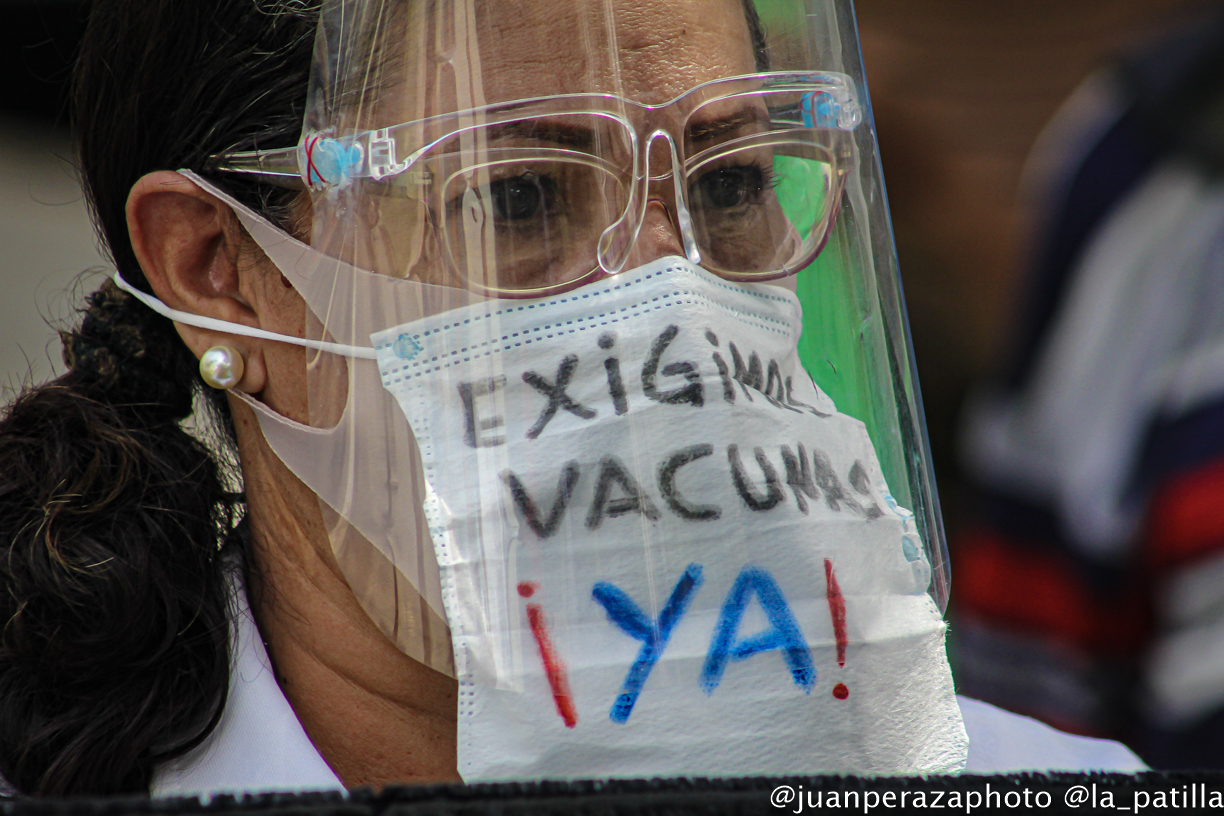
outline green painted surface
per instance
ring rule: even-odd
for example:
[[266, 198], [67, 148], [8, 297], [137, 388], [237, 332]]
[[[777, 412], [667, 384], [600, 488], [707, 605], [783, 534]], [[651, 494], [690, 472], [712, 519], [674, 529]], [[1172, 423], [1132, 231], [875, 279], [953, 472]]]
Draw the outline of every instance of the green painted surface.
[[803, 309], [804, 325], [798, 348], [800, 360], [818, 386], [832, 398], [838, 410], [864, 422], [890, 488], [898, 502], [910, 507], [910, 492], [885, 349], [872, 338], [883, 335], [875, 305], [865, 296], [864, 287], [873, 270], [862, 268], [843, 213], [822, 252], [812, 264], [797, 275], [797, 293]]

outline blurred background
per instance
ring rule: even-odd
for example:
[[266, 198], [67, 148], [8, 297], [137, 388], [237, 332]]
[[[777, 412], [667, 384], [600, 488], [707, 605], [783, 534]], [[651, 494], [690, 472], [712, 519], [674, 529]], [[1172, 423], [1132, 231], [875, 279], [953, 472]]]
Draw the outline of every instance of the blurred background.
[[[857, 10], [934, 457], [953, 558], [952, 648], [958, 687], [969, 694], [1078, 732], [1125, 739], [1155, 766], [1224, 768], [1224, 491], [1224, 300], [1224, 200], [1217, 181], [1224, 154], [1224, 27], [1217, 4], [1190, 0], [859, 0]], [[62, 370], [54, 325], [71, 318], [73, 305], [99, 281], [81, 272], [104, 267], [73, 172], [65, 111], [66, 81], [88, 4], [71, 0], [0, 0], [6, 14], [0, 41], [5, 80], [0, 87], [0, 384], [12, 388]]]
[[1220, 4], [1174, 0], [993, 0], [859, 0], [860, 29], [953, 567], [950, 649], [959, 691], [1074, 732], [1124, 740], [1156, 768], [1224, 768], [1224, 186], [1224, 17]]
[[1019, 301], [1025, 295], [1023, 276], [1034, 252], [1033, 212], [1022, 205], [1026, 161], [1045, 125], [1091, 73], [1193, 21], [1205, 3], [1186, 0], [993, 0], [857, 0], [856, 9], [931, 439], [949, 529], [957, 532], [962, 483], [954, 454], [957, 418], [968, 388], [1003, 364], [1011, 334], [1020, 328]]
[[72, 301], [66, 293], [84, 270], [104, 266], [73, 169], [66, 113], [67, 82], [73, 53], [84, 26], [87, 4], [72, 0], [0, 0], [4, 23], [0, 25], [0, 145], [0, 277], [4, 281], [0, 307], [0, 386], [6, 396], [30, 378], [38, 382], [62, 370], [57, 338], [49, 324], [72, 317]]

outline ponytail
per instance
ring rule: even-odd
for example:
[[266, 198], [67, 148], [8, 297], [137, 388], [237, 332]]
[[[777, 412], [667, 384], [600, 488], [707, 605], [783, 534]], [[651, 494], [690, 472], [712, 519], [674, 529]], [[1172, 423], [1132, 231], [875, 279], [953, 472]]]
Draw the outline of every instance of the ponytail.
[[235, 503], [226, 493], [211, 453], [177, 424], [191, 413], [193, 381], [182, 347], [139, 312], [144, 307], [110, 283], [91, 296], [84, 324], [65, 338], [66, 375], [20, 396], [0, 423], [0, 537], [8, 550], [0, 561], [0, 616], [6, 623], [0, 635], [0, 773], [20, 791], [37, 794], [112, 793], [147, 790], [155, 764], [186, 752], [212, 729], [224, 704], [229, 676], [227, 595], [218, 543], [232, 527]]

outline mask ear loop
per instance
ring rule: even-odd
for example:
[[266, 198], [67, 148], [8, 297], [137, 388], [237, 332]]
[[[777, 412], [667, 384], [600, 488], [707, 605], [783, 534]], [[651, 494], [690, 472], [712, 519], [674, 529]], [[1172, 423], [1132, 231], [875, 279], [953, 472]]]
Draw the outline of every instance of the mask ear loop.
[[378, 355], [374, 348], [306, 339], [250, 327], [240, 324], [172, 309], [159, 299], [134, 288], [116, 272], [111, 278], [119, 288], [135, 297], [149, 308], [172, 321], [199, 328], [235, 335], [277, 341], [354, 358], [376, 360]]

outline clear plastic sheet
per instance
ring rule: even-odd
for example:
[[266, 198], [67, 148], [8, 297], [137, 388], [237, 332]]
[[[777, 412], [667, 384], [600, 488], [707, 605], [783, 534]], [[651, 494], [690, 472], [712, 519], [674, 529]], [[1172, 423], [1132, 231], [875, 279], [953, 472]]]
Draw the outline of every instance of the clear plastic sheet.
[[[272, 448], [320, 495], [340, 566], [368, 612], [405, 652], [461, 679], [460, 761], [465, 778], [803, 771], [918, 772], [959, 768], [965, 745], [942, 644], [949, 575], [852, 8], [848, 0], [731, 0], [687, 4], [601, 0], [516, 4], [463, 1], [325, 0], [303, 141], [296, 149], [231, 156], [228, 169], [305, 183], [314, 209], [309, 245], [290, 239], [244, 210], [239, 217], [309, 305], [308, 338], [337, 346], [313, 352], [308, 378], [311, 426], [297, 426], [258, 407]], [[726, 747], [728, 732], [750, 727], [775, 739], [754, 757]], [[732, 698], [777, 714], [766, 724], [744, 719]]]

